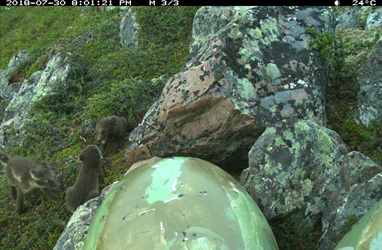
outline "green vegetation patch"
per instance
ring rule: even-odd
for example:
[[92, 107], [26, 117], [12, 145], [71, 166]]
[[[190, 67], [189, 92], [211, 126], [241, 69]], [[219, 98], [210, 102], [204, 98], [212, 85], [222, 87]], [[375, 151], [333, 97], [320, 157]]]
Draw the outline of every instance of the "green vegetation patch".
[[[369, 126], [365, 126], [358, 124], [354, 121], [354, 115], [358, 108], [358, 97], [359, 86], [356, 78], [358, 69], [362, 66], [373, 47], [380, 37], [380, 31], [376, 29], [372, 29], [368, 31], [356, 31], [342, 30], [335, 34], [330, 34], [328, 31], [321, 33], [312, 28], [308, 28], [308, 31], [314, 38], [310, 48], [318, 50], [323, 58], [330, 73], [329, 83], [326, 87], [326, 102], [327, 124], [328, 128], [335, 130], [349, 147], [350, 150], [356, 150], [362, 153], [382, 166], [382, 148], [381, 143], [382, 139], [381, 128], [381, 121], [372, 122]], [[355, 31], [359, 36], [354, 36]]]
[[127, 120], [134, 121], [139, 117], [141, 113], [146, 111], [152, 104], [155, 99], [158, 98], [164, 85], [164, 80], [160, 79], [153, 81], [144, 81], [136, 79], [128, 79], [121, 81], [112, 81], [110, 85], [104, 87], [100, 93], [95, 94], [88, 99], [88, 104], [85, 109], [86, 116], [100, 117], [104, 117], [110, 114], [112, 114], [126, 117]]
[[[78, 24], [81, 8], [79, 7], [56, 7], [52, 8], [30, 7], [0, 7], [1, 22], [0, 23], [0, 42], [1, 46], [0, 55], [0, 68], [6, 69], [10, 58], [22, 50], [25, 49], [33, 51], [33, 50], [46, 49], [63, 38], [63, 33], [70, 36], [66, 30], [71, 30], [73, 26], [79, 25]], [[32, 53], [34, 58], [39, 54], [36, 50], [36, 53]]]
[[[57, 52], [70, 66], [70, 71], [65, 83], [58, 86], [52, 86], [53, 95], [44, 97], [30, 107], [29, 119], [20, 131], [13, 131], [12, 126], [5, 132], [10, 143], [4, 150], [11, 156], [25, 156], [36, 162], [46, 160], [52, 166], [62, 185], [55, 191], [61, 197], [59, 202], [47, 200], [40, 190], [33, 190], [25, 195], [25, 212], [20, 215], [14, 213], [15, 203], [11, 200], [5, 175], [0, 175], [0, 189], [5, 191], [0, 193], [0, 249], [53, 249], [61, 233], [59, 229], [52, 226], [51, 221], [56, 219], [67, 221], [71, 215], [65, 204], [65, 190], [74, 183], [81, 164], [77, 156], [86, 145], [99, 143], [95, 141], [94, 127], [96, 117], [116, 114], [131, 120], [143, 115], [160, 94], [167, 79], [180, 70], [189, 59], [188, 49], [191, 38], [193, 17], [198, 7], [157, 8], [141, 7], [134, 7], [139, 24], [138, 39], [139, 47], [131, 50], [120, 45], [119, 24], [126, 10], [118, 8], [102, 12], [96, 7], [85, 9], [81, 7], [53, 7], [49, 8], [29, 7], [0, 7], [1, 20], [0, 25], [0, 69], [7, 69], [10, 58], [26, 48], [29, 56], [11, 72], [9, 80], [13, 82], [22, 81], [37, 71], [45, 69], [47, 63]], [[100, 189], [119, 179], [127, 170], [123, 149], [118, 155], [106, 155], [102, 163], [105, 175], [100, 183]], [[0, 107], [3, 111], [10, 100], [1, 100]], [[20, 146], [18, 142], [21, 137], [24, 141]]]
[[349, 119], [344, 122], [342, 127], [339, 129], [339, 133], [348, 146], [350, 150], [358, 151], [369, 157], [378, 164], [382, 166], [382, 120], [370, 122], [367, 126], [357, 123], [353, 120]]

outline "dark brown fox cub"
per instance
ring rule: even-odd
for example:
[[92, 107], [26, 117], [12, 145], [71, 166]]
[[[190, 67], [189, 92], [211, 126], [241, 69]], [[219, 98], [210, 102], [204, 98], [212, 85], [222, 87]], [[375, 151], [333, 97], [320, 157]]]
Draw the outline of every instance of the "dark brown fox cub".
[[79, 156], [79, 158], [82, 162], [82, 165], [79, 171], [75, 184], [67, 189], [66, 194], [66, 203], [68, 208], [71, 212], [75, 212], [77, 207], [83, 204], [87, 201], [99, 195], [99, 177], [102, 173], [101, 162], [102, 155], [98, 147], [94, 145], [89, 145], [83, 150]]
[[23, 210], [23, 206], [24, 194], [34, 188], [40, 188], [45, 194], [48, 198], [54, 200], [58, 200], [58, 196], [53, 193], [51, 189], [57, 188], [59, 185], [53, 172], [48, 166], [46, 162], [41, 162], [41, 164], [37, 165], [33, 162], [27, 158], [21, 157], [16, 157], [11, 159], [4, 153], [0, 151], [0, 160], [6, 164], [6, 173], [11, 194], [11, 196], [16, 202], [16, 212], [21, 213]]
[[114, 154], [118, 153], [122, 145], [123, 140], [127, 131], [127, 127], [128, 125], [126, 120], [124, 117], [114, 116], [111, 116], [98, 120], [95, 128], [97, 136], [97, 141], [101, 141], [100, 148], [102, 154], [104, 154], [107, 145], [110, 139], [114, 138], [115, 142], [114, 143]]

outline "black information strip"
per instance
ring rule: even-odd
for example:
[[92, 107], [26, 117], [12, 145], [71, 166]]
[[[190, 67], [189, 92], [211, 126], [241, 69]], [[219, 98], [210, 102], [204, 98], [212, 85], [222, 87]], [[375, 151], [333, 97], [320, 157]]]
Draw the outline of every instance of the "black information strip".
[[[206, 2], [206, 0], [198, 0], [194, 1], [186, 0], [6, 0], [1, 2], [1, 6], [200, 6], [205, 5], [212, 6], [216, 5], [216, 1], [208, 0], [211, 2]], [[314, 1], [314, 3], [298, 0], [290, 0], [286, 2], [290, 6], [381, 6], [382, 0], [330, 0]], [[232, 3], [236, 6], [280, 6], [280, 1], [273, 0], [261, 1], [236, 0]]]

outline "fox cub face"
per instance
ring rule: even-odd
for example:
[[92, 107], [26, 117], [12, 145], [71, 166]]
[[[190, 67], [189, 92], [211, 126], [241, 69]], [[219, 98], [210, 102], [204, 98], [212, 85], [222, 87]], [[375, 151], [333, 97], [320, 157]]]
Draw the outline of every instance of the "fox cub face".
[[122, 147], [122, 143], [126, 133], [127, 129], [127, 122], [124, 117], [114, 116], [110, 116], [102, 119], [98, 119], [95, 129], [97, 136], [97, 140], [101, 142], [100, 147], [101, 153], [103, 154], [110, 139], [114, 139], [114, 153], [118, 153], [119, 149]]
[[109, 136], [114, 135], [114, 126], [112, 122], [108, 123], [99, 123], [96, 127], [97, 140], [101, 142], [102, 144], [106, 144], [109, 138]]
[[[46, 162], [41, 162], [40, 168], [30, 170], [30, 175], [32, 179], [33, 179], [35, 183], [35, 187], [40, 188], [51, 188], [56, 189], [59, 185], [59, 183], [58, 183], [55, 175], [51, 169], [48, 166]], [[33, 185], [33, 182], [30, 182], [31, 186]]]

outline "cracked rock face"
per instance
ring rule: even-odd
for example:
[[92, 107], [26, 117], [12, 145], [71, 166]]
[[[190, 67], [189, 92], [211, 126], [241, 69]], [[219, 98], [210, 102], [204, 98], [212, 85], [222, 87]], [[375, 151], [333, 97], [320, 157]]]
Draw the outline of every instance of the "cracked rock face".
[[[184, 69], [168, 81], [159, 99], [149, 110], [140, 126], [130, 134], [130, 141], [138, 142], [140, 146], [147, 149], [138, 149], [147, 152], [147, 157], [154, 156], [186, 155], [206, 159], [226, 169], [245, 166], [248, 158], [247, 153], [251, 146], [266, 127], [283, 120], [294, 122], [300, 119], [310, 120], [325, 125], [324, 88], [327, 76], [323, 68], [323, 62], [318, 53], [309, 49], [308, 44], [310, 38], [305, 29], [312, 26], [320, 30], [334, 30], [334, 19], [327, 8], [285, 7], [201, 7], [194, 18], [193, 36], [189, 51], [193, 56]], [[135, 162], [134, 151], [126, 152], [126, 159], [130, 162]]]

